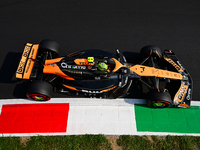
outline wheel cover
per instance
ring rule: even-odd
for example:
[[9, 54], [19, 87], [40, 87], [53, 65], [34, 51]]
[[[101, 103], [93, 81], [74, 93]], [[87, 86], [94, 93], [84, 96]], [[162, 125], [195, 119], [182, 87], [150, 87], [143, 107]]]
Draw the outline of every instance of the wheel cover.
[[31, 94], [27, 94], [27, 96], [31, 99], [39, 101], [46, 101], [50, 100], [50, 97], [47, 96], [42, 94], [32, 93]]

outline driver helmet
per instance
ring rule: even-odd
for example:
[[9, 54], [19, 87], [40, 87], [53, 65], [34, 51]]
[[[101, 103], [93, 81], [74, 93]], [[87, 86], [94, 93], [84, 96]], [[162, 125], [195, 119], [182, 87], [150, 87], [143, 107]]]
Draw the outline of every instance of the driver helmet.
[[109, 67], [105, 64], [107, 63], [101, 62], [98, 64], [98, 69], [101, 71], [106, 71], [108, 68]]

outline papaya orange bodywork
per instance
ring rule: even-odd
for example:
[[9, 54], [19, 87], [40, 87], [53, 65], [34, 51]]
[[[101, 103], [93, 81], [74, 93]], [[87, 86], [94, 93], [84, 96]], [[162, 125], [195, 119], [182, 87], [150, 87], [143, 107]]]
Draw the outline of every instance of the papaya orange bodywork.
[[34, 45], [30, 43], [27, 43], [25, 47], [19, 64], [18, 67], [16, 74], [16, 78], [25, 79], [29, 79], [33, 68], [34, 64], [36, 58], [39, 45], [38, 44], [34, 44]]
[[[179, 73], [165, 70], [159, 69], [153, 67], [149, 67], [141, 65], [135, 65], [130, 68], [130, 70], [131, 70], [141, 76], [147, 76], [145, 77], [153, 76], [161, 78], [166, 78], [175, 79], [182, 80], [183, 78], [183, 76]], [[123, 65], [118, 61], [114, 58], [111, 59], [113, 59], [115, 63], [115, 67], [113, 71], [114, 72], [118, 71], [120, 68], [124, 67], [128, 68], [127, 67]]]
[[190, 108], [191, 107], [186, 104], [179, 104], [178, 107]]
[[92, 65], [93, 67], [94, 63], [89, 63], [87, 59], [83, 58], [79, 59], [75, 59], [74, 62], [78, 65]]
[[79, 90], [73, 87], [63, 84], [63, 86], [64, 86], [69, 89], [77, 91], [79, 91]]
[[31, 59], [28, 59], [27, 62], [27, 64], [24, 72], [23, 79], [29, 79], [30, 77], [31, 71], [32, 73], [32, 67], [33, 69], [34, 63], [35, 61]]
[[153, 67], [149, 67], [141, 65], [134, 65], [136, 66], [132, 66], [130, 69], [136, 73], [141, 76], [153, 76], [161, 78], [165, 78], [176, 79], [182, 80], [183, 78], [183, 76], [179, 73], [174, 72], [165, 70], [159, 69]]
[[74, 80], [75, 79], [63, 73], [60, 69], [57, 64], [51, 64], [53, 65], [48, 65], [44, 66], [43, 73], [54, 74], [66, 79], [70, 80]]
[[118, 61], [114, 58], [111, 59], [113, 59], [115, 63], [115, 67], [113, 71], [114, 72], [118, 71], [121, 67], [126, 67], [123, 65]]
[[57, 62], [58, 62], [64, 58], [65, 57], [59, 57], [61, 58], [51, 59], [45, 61], [45, 65], [48, 65], [53, 64]]
[[34, 44], [31, 49], [31, 51], [28, 58], [31, 59], [35, 60], [36, 58], [39, 45], [40, 44]]
[[32, 46], [34, 44], [30, 43], [26, 43], [27, 46]]

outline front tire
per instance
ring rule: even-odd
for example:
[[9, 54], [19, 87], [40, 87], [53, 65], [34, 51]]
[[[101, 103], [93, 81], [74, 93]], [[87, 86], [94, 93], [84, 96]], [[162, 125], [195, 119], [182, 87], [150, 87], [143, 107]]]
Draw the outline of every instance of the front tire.
[[147, 95], [146, 102], [147, 100], [147, 104], [149, 107], [156, 108], [168, 108], [172, 106], [172, 102], [171, 95], [167, 92], [166, 92], [150, 91]]
[[150, 56], [157, 57], [155, 58], [160, 59], [162, 57], [162, 53], [160, 48], [156, 46], [151, 45], [143, 47], [140, 51], [140, 54], [142, 59], [147, 57]]
[[46, 101], [50, 100], [51, 96], [51, 91], [52, 93], [53, 89], [52, 85], [44, 81], [33, 81], [30, 85], [27, 92], [27, 97], [30, 99], [38, 101]]

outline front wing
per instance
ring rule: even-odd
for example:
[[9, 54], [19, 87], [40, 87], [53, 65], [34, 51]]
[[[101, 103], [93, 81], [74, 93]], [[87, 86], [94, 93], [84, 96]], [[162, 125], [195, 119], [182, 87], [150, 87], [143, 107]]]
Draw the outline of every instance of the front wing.
[[187, 70], [185, 69], [178, 59], [173, 51], [169, 50], [165, 50], [164, 53], [164, 59], [174, 67], [183, 77], [182, 81], [181, 79], [181, 84], [173, 99], [174, 105], [178, 107], [184, 107], [189, 108], [192, 97], [193, 82], [191, 77]]

